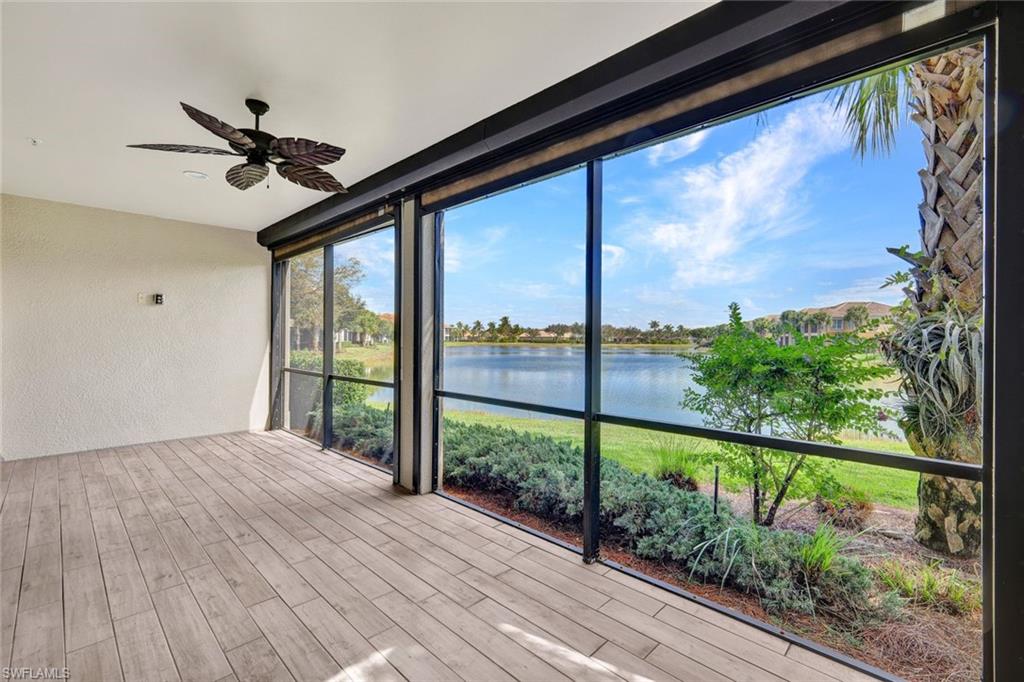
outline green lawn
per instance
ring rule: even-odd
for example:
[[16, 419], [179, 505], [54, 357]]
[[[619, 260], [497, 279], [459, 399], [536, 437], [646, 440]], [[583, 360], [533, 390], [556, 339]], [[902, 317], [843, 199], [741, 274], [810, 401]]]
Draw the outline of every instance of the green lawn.
[[371, 346], [364, 346], [345, 343], [335, 353], [335, 358], [350, 359], [361, 361], [368, 370], [388, 368], [392, 367], [394, 360], [394, 346], [390, 344], [379, 344]]
[[[615, 460], [634, 471], [651, 473], [658, 463], [654, 450], [669, 447], [674, 451], [683, 453], [705, 451], [716, 447], [711, 441], [685, 436], [678, 436], [613, 425], [601, 425], [601, 452], [603, 457]], [[916, 510], [917, 501], [916, 492], [918, 473], [851, 462], [837, 462], [835, 474], [840, 483], [863, 492], [874, 504]], [[568, 440], [582, 447], [583, 439], [582, 423], [576, 420], [544, 419], [504, 415], [474, 411], [446, 410], [446, 418], [487, 425], [499, 425]], [[844, 444], [866, 449], [912, 454], [904, 443], [891, 440], [852, 438], [844, 440]], [[726, 489], [738, 492], [744, 488], [742, 482], [723, 478], [721, 482]], [[713, 469], [708, 465], [699, 471], [698, 478], [713, 479]]]

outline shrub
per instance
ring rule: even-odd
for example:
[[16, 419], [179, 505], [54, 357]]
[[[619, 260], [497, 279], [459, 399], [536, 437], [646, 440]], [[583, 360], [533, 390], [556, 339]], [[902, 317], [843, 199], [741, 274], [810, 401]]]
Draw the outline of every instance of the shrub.
[[384, 465], [392, 465], [394, 461], [394, 423], [392, 409], [380, 409], [363, 405], [356, 406], [342, 405], [335, 407], [334, 413], [333, 432], [336, 447], [343, 450], [349, 450], [378, 461]]
[[[336, 381], [334, 387], [334, 405], [362, 405], [374, 390], [371, 386], [340, 381]], [[294, 350], [289, 353], [289, 366], [293, 368], [322, 372], [323, 357], [321, 352], [309, 350]], [[342, 376], [364, 377], [367, 373], [363, 362], [348, 358], [334, 358], [334, 374]]]
[[[754, 524], [734, 515], [726, 502], [720, 502], [717, 515], [707, 494], [680, 489], [668, 482], [632, 472], [612, 460], [602, 460], [600, 523], [603, 541], [625, 548], [642, 558], [665, 563], [686, 579], [696, 578], [756, 595], [765, 608], [773, 612], [795, 610], [810, 613], [822, 608], [831, 613], [859, 614], [870, 608], [871, 573], [857, 560], [838, 555], [841, 548], [835, 538], [772, 529]], [[471, 424], [445, 419], [445, 483], [500, 495], [518, 508], [567, 527], [579, 528], [582, 522], [583, 490], [582, 450], [567, 441], [498, 426]], [[852, 623], [860, 618], [846, 617]]]

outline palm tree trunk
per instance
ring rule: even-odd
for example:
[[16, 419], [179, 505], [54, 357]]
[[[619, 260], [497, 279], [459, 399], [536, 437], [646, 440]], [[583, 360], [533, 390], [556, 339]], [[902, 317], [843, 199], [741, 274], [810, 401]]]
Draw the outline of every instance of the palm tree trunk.
[[[953, 305], [969, 318], [981, 313], [983, 290], [983, 223], [984, 67], [982, 46], [973, 44], [915, 63], [909, 72], [913, 111], [911, 118], [924, 132], [925, 167], [919, 172], [924, 198], [919, 206], [923, 259], [914, 263], [914, 286], [907, 289], [908, 297], [922, 316]], [[930, 548], [958, 555], [975, 555], [981, 542], [981, 484], [937, 476], [921, 475], [918, 489], [919, 513], [916, 523], [916, 538]], [[913, 449], [922, 456], [981, 463], [981, 439], [976, 420], [942, 444], [916, 437], [912, 428], [906, 432]]]

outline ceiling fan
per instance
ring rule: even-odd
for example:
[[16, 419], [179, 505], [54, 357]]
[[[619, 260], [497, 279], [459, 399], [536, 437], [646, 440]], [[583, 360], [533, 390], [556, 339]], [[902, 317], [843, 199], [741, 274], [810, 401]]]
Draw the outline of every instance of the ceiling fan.
[[289, 137], [277, 138], [259, 128], [260, 117], [269, 111], [269, 104], [255, 99], [245, 99], [245, 105], [255, 117], [255, 128], [236, 128], [183, 102], [180, 106], [192, 120], [227, 142], [232, 151], [218, 148], [183, 144], [147, 144], [127, 145], [127, 147], [176, 152], [246, 157], [246, 162], [228, 168], [225, 178], [228, 183], [240, 190], [248, 189], [268, 177], [269, 170], [267, 164], [275, 165], [280, 176], [305, 188], [328, 192], [348, 192], [338, 180], [318, 166], [336, 162], [345, 153], [345, 149], [332, 145], [303, 138]]

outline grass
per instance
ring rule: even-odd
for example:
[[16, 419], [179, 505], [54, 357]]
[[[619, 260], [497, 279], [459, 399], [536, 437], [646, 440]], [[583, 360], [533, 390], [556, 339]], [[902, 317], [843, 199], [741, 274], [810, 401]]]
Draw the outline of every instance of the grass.
[[[601, 425], [601, 456], [617, 461], [633, 471], [655, 475], [663, 465], [666, 449], [671, 450], [674, 456], [683, 457], [685, 452], [706, 451], [715, 447], [711, 441], [685, 436], [674, 436], [671, 445], [666, 444], [665, 434], [614, 425]], [[839, 461], [836, 465], [835, 475], [838, 481], [845, 486], [861, 491], [873, 504], [913, 510], [917, 508], [917, 491], [918, 473], [857, 463]], [[516, 416], [476, 411], [446, 410], [445, 416], [465, 422], [496, 426], [500, 425], [570, 441], [581, 448], [583, 443], [583, 429], [580, 421]], [[844, 440], [844, 444], [859, 448], [912, 454], [908, 446], [903, 443], [891, 440], [851, 437]], [[713, 468], [708, 466], [693, 467], [696, 480], [703, 482], [713, 481]], [[745, 489], [743, 482], [723, 477], [720, 482], [725, 489], [735, 492]]]
[[350, 359], [361, 361], [370, 371], [393, 367], [394, 359], [394, 346], [390, 344], [379, 344], [371, 346], [364, 346], [346, 343], [334, 352], [336, 358]]
[[981, 596], [978, 581], [962, 577], [959, 571], [942, 567], [937, 563], [929, 563], [918, 566], [907, 566], [894, 559], [884, 561], [876, 570], [876, 574], [882, 582], [913, 604], [924, 606], [956, 615], [973, 612], [981, 607]]

